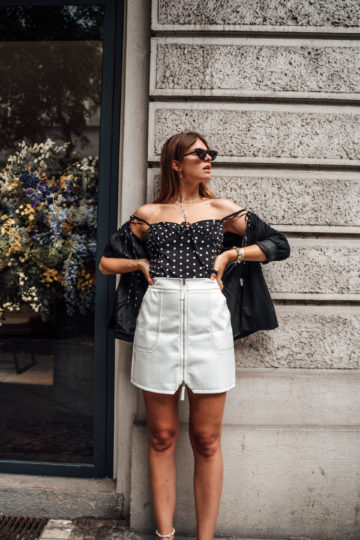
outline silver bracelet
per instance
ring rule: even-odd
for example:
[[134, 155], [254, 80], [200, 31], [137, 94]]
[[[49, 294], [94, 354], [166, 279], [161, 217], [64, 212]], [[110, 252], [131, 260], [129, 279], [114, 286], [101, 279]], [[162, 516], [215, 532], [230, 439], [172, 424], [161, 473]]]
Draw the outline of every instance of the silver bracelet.
[[236, 264], [242, 262], [244, 256], [244, 252], [243, 248], [239, 248], [238, 246], [233, 246], [232, 249], [236, 249], [237, 253], [237, 257], [235, 261], [232, 261]]

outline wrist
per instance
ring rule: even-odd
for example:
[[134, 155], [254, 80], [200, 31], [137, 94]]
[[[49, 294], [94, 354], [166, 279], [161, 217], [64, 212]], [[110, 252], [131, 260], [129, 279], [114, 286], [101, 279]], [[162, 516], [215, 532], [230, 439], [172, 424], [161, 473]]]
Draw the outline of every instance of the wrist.
[[236, 261], [238, 255], [236, 250], [234, 249], [229, 249], [222, 252], [221, 256], [224, 258], [225, 262], [226, 265], [232, 262]]
[[227, 258], [227, 262], [235, 262], [237, 258], [238, 254], [236, 249], [234, 248], [232, 248], [226, 251]]
[[132, 259], [133, 271], [140, 270], [141, 270], [141, 259]]
[[233, 246], [231, 250], [232, 255], [231, 256], [231, 262], [237, 264], [241, 263], [244, 259], [245, 251], [244, 253], [244, 248], [239, 247], [237, 246]]

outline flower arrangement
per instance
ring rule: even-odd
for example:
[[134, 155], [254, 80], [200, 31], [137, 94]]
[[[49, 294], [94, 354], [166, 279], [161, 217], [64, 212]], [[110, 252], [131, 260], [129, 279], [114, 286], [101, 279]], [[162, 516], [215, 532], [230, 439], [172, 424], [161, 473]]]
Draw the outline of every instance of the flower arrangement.
[[39, 313], [44, 321], [49, 317], [54, 296], [60, 293], [64, 298], [68, 315], [72, 315], [77, 308], [82, 315], [94, 309], [97, 212], [97, 157], [86, 157], [66, 165], [65, 170], [61, 175], [63, 157], [70, 142], [58, 147], [50, 138], [45, 143], [26, 145], [25, 141], [19, 142], [20, 149], [8, 159], [4, 169], [0, 170], [0, 261], [5, 281], [0, 297], [0, 319], [4, 319], [6, 311], [19, 310], [23, 303], [30, 305], [33, 310]]

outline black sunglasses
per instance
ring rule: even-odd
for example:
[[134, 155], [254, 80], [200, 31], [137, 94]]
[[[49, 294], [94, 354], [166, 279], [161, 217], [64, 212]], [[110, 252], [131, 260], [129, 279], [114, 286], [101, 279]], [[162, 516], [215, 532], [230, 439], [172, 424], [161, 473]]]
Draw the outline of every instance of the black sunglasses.
[[205, 160], [206, 154], [209, 154], [210, 157], [213, 162], [216, 159], [218, 152], [214, 150], [205, 150], [201, 148], [197, 148], [192, 151], [186, 154], [184, 154], [184, 157], [191, 154], [196, 154], [201, 160]]

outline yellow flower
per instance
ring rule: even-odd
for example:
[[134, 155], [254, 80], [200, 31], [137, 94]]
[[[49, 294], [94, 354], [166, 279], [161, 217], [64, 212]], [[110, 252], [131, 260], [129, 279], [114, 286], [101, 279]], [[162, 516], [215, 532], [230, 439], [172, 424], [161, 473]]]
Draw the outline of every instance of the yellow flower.
[[90, 273], [87, 269], [83, 268], [79, 270], [78, 275], [77, 283], [76, 284], [78, 288], [82, 291], [84, 291], [95, 284], [95, 275], [91, 273]]
[[21, 242], [15, 241], [16, 242], [12, 243], [7, 253], [7, 257], [8, 256], [11, 254], [18, 253], [22, 251], [22, 247], [20, 243]]
[[64, 282], [64, 278], [63, 273], [55, 269], [49, 268], [41, 264], [40, 263], [40, 267], [44, 269], [44, 271], [42, 277], [40, 281], [43, 283], [51, 283], [56, 281], [60, 283]]

